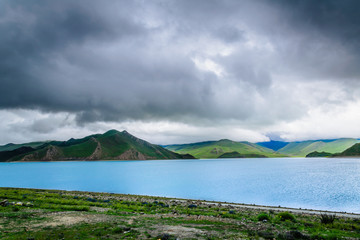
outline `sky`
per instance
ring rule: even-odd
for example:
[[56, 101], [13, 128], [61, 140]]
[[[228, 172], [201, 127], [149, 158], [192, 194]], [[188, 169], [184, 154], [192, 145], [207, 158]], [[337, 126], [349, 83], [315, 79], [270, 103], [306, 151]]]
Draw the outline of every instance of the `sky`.
[[110, 129], [125, 130], [138, 137], [157, 144], [186, 143], [227, 138], [232, 140], [257, 142], [271, 139], [289, 141], [349, 137], [360, 138], [360, 1], [356, 0], [176, 0], [106, 0], [0, 0], [0, 144], [25, 142], [41, 140], [66, 140], [72, 137], [79, 138], [91, 134], [104, 132]]

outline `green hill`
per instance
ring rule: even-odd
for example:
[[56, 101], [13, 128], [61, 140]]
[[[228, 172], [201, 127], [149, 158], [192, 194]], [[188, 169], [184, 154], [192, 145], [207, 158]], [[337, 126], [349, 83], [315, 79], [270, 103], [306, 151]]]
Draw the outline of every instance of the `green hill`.
[[171, 145], [164, 147], [170, 150], [182, 154], [189, 154], [197, 158], [217, 158], [225, 153], [232, 152], [237, 152], [241, 155], [248, 154], [256, 154], [263, 155], [267, 157], [282, 157], [286, 155], [277, 153], [272, 150], [258, 145], [253, 143], [245, 142], [237, 142], [225, 139], [224, 140], [203, 142], [189, 144], [175, 145]]
[[336, 153], [341, 152], [345, 150], [350, 147], [356, 143], [359, 143], [360, 141], [356, 139], [346, 138], [341, 138], [343, 139], [329, 140], [314, 140], [298, 142], [291, 142], [284, 147], [278, 150], [277, 152], [279, 153], [300, 157], [304, 157], [310, 153], [315, 151], [320, 152]]
[[218, 157], [219, 158], [266, 158], [266, 156], [265, 155], [257, 154], [241, 154], [235, 151], [233, 152], [228, 152], [223, 154]]
[[319, 152], [316, 151], [312, 152], [306, 155], [307, 158], [316, 157], [329, 157], [333, 156], [333, 154], [326, 152]]
[[355, 144], [349, 148], [342, 152], [334, 155], [336, 157], [360, 157], [360, 143], [356, 143], [358, 144]]
[[13, 150], [7, 151], [0, 151], [0, 161], [5, 161], [14, 157], [20, 155], [35, 151], [35, 149], [30, 147], [25, 147], [25, 146]]
[[[63, 142], [58, 141], [46, 142], [29, 152], [23, 152], [9, 158], [1, 158], [1, 151], [0, 154], [0, 161], [54, 161], [77, 160], [135, 160], [158, 159], [175, 159], [194, 158], [189, 155], [183, 155], [172, 152], [160, 146], [149, 143], [134, 136], [125, 131], [121, 132], [115, 130], [111, 130], [105, 133], [93, 135], [80, 139], [73, 139]], [[3, 151], [4, 157], [6, 155]]]

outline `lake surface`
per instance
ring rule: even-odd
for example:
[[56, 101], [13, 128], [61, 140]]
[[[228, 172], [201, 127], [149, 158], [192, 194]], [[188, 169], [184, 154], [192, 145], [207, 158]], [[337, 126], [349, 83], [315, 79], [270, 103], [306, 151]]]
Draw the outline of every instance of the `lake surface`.
[[63, 162], [0, 163], [0, 187], [18, 187], [48, 189], [79, 190], [174, 197], [207, 200], [211, 200], [264, 205], [342, 211], [360, 213], [360, 159], [292, 158], [260, 158], [256, 159], [230, 159], [180, 160], [131, 161]]

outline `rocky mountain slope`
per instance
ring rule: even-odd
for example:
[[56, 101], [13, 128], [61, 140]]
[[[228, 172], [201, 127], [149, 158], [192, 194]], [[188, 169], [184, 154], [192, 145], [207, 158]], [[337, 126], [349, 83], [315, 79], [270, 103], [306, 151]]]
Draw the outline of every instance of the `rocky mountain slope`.
[[193, 158], [192, 156], [175, 153], [160, 146], [147, 142], [132, 135], [125, 131], [121, 132], [115, 130], [111, 130], [105, 133], [93, 135], [80, 139], [72, 139], [63, 142], [59, 141], [53, 141], [47, 142], [35, 148], [27, 147], [22, 147], [26, 144], [20, 144], [21, 147], [10, 151], [4, 151], [0, 152], [0, 161], [55, 161], [78, 160], [136, 160], [159, 159], [176, 159]]

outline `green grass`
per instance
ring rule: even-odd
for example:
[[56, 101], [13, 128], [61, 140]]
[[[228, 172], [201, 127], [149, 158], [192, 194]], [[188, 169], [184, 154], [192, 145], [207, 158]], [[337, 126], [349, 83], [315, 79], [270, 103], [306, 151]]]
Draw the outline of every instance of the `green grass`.
[[104, 158], [108, 158], [115, 157], [120, 155], [130, 148], [129, 144], [127, 142], [120, 138], [115, 135], [111, 135], [113, 136], [102, 136], [98, 138], [99, 143], [100, 142], [102, 150], [102, 154]]
[[[260, 210], [226, 206], [215, 203], [211, 205], [198, 202], [155, 197], [101, 193], [77, 192], [46, 190], [0, 188], [0, 202], [5, 199], [9, 202], [24, 203], [17, 206], [11, 205], [0, 207], [0, 239], [100, 239], [104, 238], [115, 239], [156, 239], [160, 236], [168, 236], [175, 240], [184, 229], [199, 229], [199, 233], [194, 232], [191, 239], [258, 239], [265, 238], [288, 239], [291, 235], [295, 240], [303, 237], [307, 239], [358, 239], [360, 235], [360, 220], [340, 217], [331, 218], [331, 221], [323, 222], [321, 215], [300, 214], [277, 211], [261, 212]], [[53, 216], [71, 216], [88, 217], [89, 222], [80, 222], [68, 225], [48, 225], [53, 220]], [[182, 227], [177, 233], [164, 231], [165, 227]], [[99, 217], [100, 221], [92, 221]]]
[[90, 139], [88, 141], [78, 144], [65, 147], [62, 147], [61, 149], [65, 157], [83, 158], [91, 156], [91, 155], [95, 150], [97, 146], [97, 144], [94, 140]]
[[128, 228], [124, 227], [120, 227], [115, 223], [98, 223], [96, 224], [81, 224], [75, 227], [68, 228], [63, 226], [51, 228], [45, 228], [41, 230], [34, 232], [17, 232], [8, 237], [3, 238], [6, 239], [34, 239], [38, 240], [57, 239], [98, 239], [105, 238], [120, 239], [124, 238], [129, 239], [136, 239], [139, 234], [136, 230], [127, 230]]

